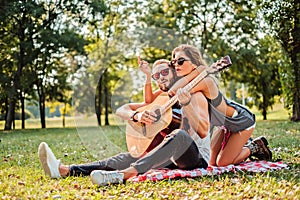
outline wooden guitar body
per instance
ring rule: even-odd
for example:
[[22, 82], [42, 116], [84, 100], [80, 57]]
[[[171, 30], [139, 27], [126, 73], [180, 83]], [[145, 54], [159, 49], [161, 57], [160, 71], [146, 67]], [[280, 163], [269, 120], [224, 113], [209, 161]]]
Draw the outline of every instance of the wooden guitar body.
[[140, 112], [147, 110], [155, 112], [158, 116], [158, 120], [150, 125], [146, 125], [142, 123], [138, 122], [128, 121], [126, 128], [126, 138], [128, 150], [133, 157], [140, 157], [142, 152], [143, 154], [147, 149], [155, 137], [159, 132], [167, 127], [171, 123], [172, 119], [172, 108], [167, 109], [166, 111], [162, 111], [162, 105], [169, 101], [169, 97], [167, 93], [162, 93], [150, 104], [140, 108], [136, 110]]

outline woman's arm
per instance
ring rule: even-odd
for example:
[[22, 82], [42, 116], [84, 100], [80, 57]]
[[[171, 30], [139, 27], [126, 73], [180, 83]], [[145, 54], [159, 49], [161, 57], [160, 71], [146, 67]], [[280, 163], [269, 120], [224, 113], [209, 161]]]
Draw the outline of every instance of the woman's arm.
[[[208, 104], [207, 100], [201, 92], [198, 92], [191, 95], [189, 92], [183, 89], [179, 89], [177, 93], [179, 102], [182, 104], [183, 113], [183, 117], [187, 117], [187, 122], [192, 129], [202, 138], [206, 137], [208, 133], [209, 127], [209, 121]], [[183, 123], [185, 123], [184, 120]]]
[[[190, 90], [191, 95], [192, 94], [198, 92], [202, 92], [206, 98], [207, 97], [209, 99], [213, 99], [217, 97], [219, 91], [218, 86], [214, 79], [210, 76], [208, 76], [203, 79]], [[204, 66], [199, 66], [201, 67], [198, 67], [187, 75], [182, 78], [175, 83], [171, 88], [168, 93], [172, 96], [176, 94], [176, 93], [179, 88], [183, 88], [185, 86], [191, 81], [195, 78], [201, 73], [202, 73], [205, 68]]]
[[[196, 69], [190, 72], [190, 73], [185, 76], [181, 78], [177, 81], [176, 82], [169, 90], [168, 93], [172, 96], [174, 96], [179, 88], [183, 88], [185, 86], [192, 80], [196, 77], [202, 72], [203, 72], [205, 68], [204, 66], [200, 66], [196, 68], [194, 68]], [[195, 91], [200, 91], [198, 90], [197, 90]]]

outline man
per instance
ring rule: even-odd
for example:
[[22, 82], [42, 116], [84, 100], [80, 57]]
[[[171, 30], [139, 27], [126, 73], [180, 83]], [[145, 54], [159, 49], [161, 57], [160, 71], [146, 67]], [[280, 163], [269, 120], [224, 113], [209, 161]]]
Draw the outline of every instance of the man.
[[[178, 101], [182, 106], [182, 115], [186, 123], [181, 123], [181, 129], [176, 129], [166, 136], [160, 144], [150, 151], [139, 157], [133, 157], [129, 152], [120, 154], [100, 161], [78, 165], [63, 165], [59, 163], [46, 143], [41, 143], [39, 147], [39, 157], [46, 174], [54, 178], [71, 175], [90, 175], [93, 183], [99, 185], [106, 185], [110, 183], [120, 183], [136, 175], [144, 173], [151, 169], [155, 169], [164, 167], [186, 169], [192, 169], [200, 167], [204, 168], [208, 167], [210, 143], [209, 131], [208, 105], [207, 101], [202, 93], [195, 93], [192, 95], [187, 91], [181, 89], [177, 91]], [[154, 123], [157, 119], [157, 114], [149, 110], [145, 110], [137, 113], [137, 109], [148, 104], [143, 103], [135, 104], [127, 104], [121, 107], [117, 110], [116, 114], [125, 120], [130, 120], [135, 122], [144, 123], [146, 126]], [[169, 61], [165, 60], [157, 60], [153, 66], [153, 74], [156, 78], [157, 83], [160, 88], [169, 88], [175, 79], [174, 72], [169, 65]]]

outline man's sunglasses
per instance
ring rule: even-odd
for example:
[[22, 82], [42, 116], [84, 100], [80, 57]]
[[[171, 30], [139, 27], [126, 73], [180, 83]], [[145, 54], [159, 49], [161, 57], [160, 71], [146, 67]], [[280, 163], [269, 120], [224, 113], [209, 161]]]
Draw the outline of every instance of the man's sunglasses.
[[189, 61], [191, 60], [182, 57], [180, 58], [179, 58], [176, 60], [172, 60], [171, 62], [171, 66], [173, 66], [174, 67], [176, 63], [181, 66], [181, 64], [182, 66], [185, 61]]
[[165, 69], [164, 69], [159, 72], [152, 74], [152, 78], [155, 80], [158, 80], [160, 77], [160, 75], [165, 76], [169, 75], [169, 70], [171, 69], [167, 68]]

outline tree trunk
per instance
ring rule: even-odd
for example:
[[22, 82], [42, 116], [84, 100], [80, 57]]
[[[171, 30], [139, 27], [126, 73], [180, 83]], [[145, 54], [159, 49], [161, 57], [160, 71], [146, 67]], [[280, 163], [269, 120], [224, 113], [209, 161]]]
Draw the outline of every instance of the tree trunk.
[[65, 127], [65, 119], [66, 107], [67, 105], [65, 101], [64, 103], [64, 107], [62, 115], [62, 125], [64, 129]]
[[[293, 113], [291, 120], [294, 121], [300, 121], [300, 76], [300, 65], [299, 67], [300, 62], [295, 61], [297, 62], [294, 63], [295, 81], [295, 90], [294, 94]], [[300, 56], [300, 53], [299, 54]]]
[[266, 98], [267, 98], [266, 95], [263, 94], [263, 103], [262, 101], [263, 105], [262, 111], [263, 119], [263, 120], [267, 120], [267, 107], [268, 109]]
[[295, 85], [293, 101], [294, 101], [293, 106], [293, 115], [291, 119], [293, 121], [300, 121], [300, 39], [299, 35], [300, 29], [300, 16], [299, 18], [300, 7], [299, 0], [297, 4], [295, 0], [294, 19], [295, 19], [295, 23], [294, 21], [295, 26], [292, 33], [293, 37], [293, 46], [291, 55], [291, 59], [294, 71], [295, 77]]
[[[37, 86], [39, 98], [39, 104], [40, 116], [41, 128], [46, 128], [45, 115], [45, 96], [42, 84], [38, 83]], [[39, 80], [38, 81], [39, 83]]]
[[234, 101], [236, 101], [236, 89], [235, 89], [233, 81], [231, 79], [230, 84], [230, 89], [231, 99]]
[[9, 101], [8, 109], [6, 115], [5, 125], [4, 130], [10, 130], [12, 129], [12, 125], [14, 118], [15, 105], [15, 101], [12, 97], [12, 99], [9, 99], [8, 103]]
[[97, 118], [98, 126], [101, 126], [101, 105], [102, 91], [101, 93], [102, 89], [102, 81], [103, 79], [101, 74], [97, 87], [97, 89], [95, 97], [95, 110]]
[[20, 95], [21, 105], [21, 117], [22, 123], [21, 128], [24, 129], [25, 129], [25, 99], [21, 91]]
[[265, 108], [264, 107], [262, 111], [263, 119], [263, 120], [267, 120], [267, 112]]
[[14, 126], [16, 125], [15, 122], [15, 109], [14, 111], [12, 125], [13, 123], [13, 129], [14, 131], [16, 127]]
[[105, 91], [105, 125], [109, 125], [109, 118], [108, 120], [109, 112], [109, 107], [108, 103], [109, 95], [108, 87], [105, 85], [104, 89]]
[[46, 128], [45, 115], [45, 104], [44, 97], [40, 97], [39, 102], [40, 112], [41, 128]]

